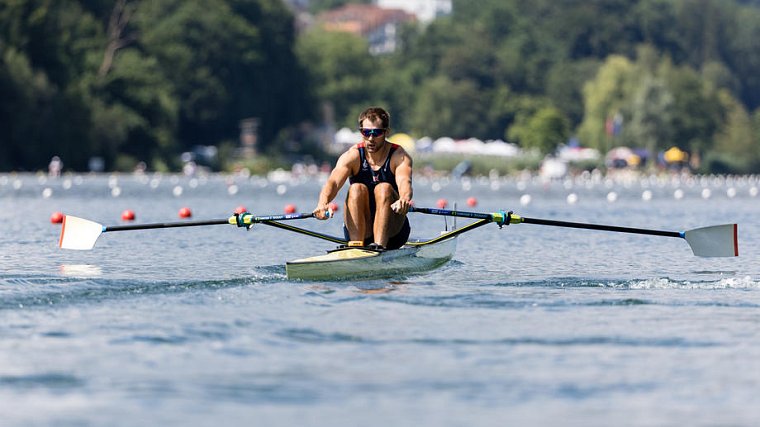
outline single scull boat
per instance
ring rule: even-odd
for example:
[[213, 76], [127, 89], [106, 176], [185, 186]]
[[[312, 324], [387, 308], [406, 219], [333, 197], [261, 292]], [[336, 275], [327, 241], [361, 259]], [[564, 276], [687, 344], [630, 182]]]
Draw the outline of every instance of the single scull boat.
[[314, 215], [310, 213], [258, 216], [248, 213], [237, 214], [228, 218], [211, 220], [108, 226], [77, 217], [65, 215], [59, 241], [60, 248], [87, 250], [92, 249], [99, 236], [105, 232], [229, 224], [250, 229], [255, 224], [262, 224], [306, 235], [335, 243], [342, 246], [321, 255], [288, 261], [285, 265], [288, 279], [317, 280], [345, 280], [355, 278], [403, 276], [432, 270], [448, 262], [454, 256], [457, 235], [492, 222], [501, 227], [512, 224], [530, 224], [680, 238], [687, 242], [696, 256], [709, 257], [725, 257], [738, 256], [738, 224], [726, 224], [699, 228], [683, 231], [670, 231], [562, 221], [522, 217], [511, 212], [483, 213], [424, 208], [411, 208], [409, 212], [456, 217], [464, 217], [477, 220], [457, 229], [445, 232], [433, 239], [409, 241], [401, 248], [395, 250], [377, 251], [361, 247], [350, 247], [345, 239], [290, 225], [282, 221], [310, 218]]
[[286, 271], [288, 279], [315, 280], [342, 280], [360, 278], [378, 278], [395, 277], [426, 272], [437, 268], [448, 262], [454, 255], [456, 248], [456, 236], [429, 244], [421, 245], [417, 241], [409, 242], [399, 249], [383, 251], [379, 251], [361, 247], [343, 247], [330, 251], [326, 254], [286, 262]]

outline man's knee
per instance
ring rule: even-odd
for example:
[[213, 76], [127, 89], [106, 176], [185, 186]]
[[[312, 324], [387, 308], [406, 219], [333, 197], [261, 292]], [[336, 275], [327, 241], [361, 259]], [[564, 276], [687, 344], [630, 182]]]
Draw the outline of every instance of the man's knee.
[[381, 183], [376, 186], [374, 190], [374, 198], [378, 204], [390, 204], [398, 199], [396, 192], [390, 184], [385, 183]]
[[355, 200], [366, 200], [369, 195], [369, 191], [366, 185], [359, 183], [355, 183], [350, 185], [348, 193], [348, 198]]

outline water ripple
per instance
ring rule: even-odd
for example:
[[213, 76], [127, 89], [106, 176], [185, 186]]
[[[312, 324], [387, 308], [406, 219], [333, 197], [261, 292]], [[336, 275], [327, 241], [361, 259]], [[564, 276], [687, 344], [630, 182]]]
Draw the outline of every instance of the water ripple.
[[713, 280], [682, 280], [666, 277], [642, 279], [603, 279], [595, 278], [559, 277], [530, 281], [500, 282], [485, 284], [480, 286], [535, 288], [592, 288], [633, 289], [760, 289], [760, 281], [754, 280], [749, 276], [741, 277], [725, 277]]
[[183, 281], [88, 278], [61, 277], [53, 276], [28, 276], [24, 277], [0, 276], [0, 310], [49, 306], [59, 306], [127, 298], [148, 295], [166, 295], [194, 291], [213, 290], [254, 285], [263, 285], [280, 282], [282, 278], [275, 274], [260, 274], [250, 277], [211, 280]]
[[330, 333], [326, 334], [311, 328], [290, 328], [279, 331], [276, 335], [290, 340], [308, 343], [333, 343], [356, 342], [369, 342], [369, 340], [354, 335], [342, 333]]
[[279, 331], [276, 335], [289, 340], [303, 343], [318, 344], [355, 343], [378, 345], [419, 344], [417, 345], [439, 346], [445, 348], [465, 346], [479, 347], [484, 346], [536, 346], [559, 347], [588, 346], [641, 347], [690, 348], [715, 347], [723, 345], [722, 343], [704, 340], [687, 339], [679, 337], [666, 337], [662, 338], [652, 337], [594, 336], [560, 337], [555, 338], [531, 337], [513, 337], [493, 339], [449, 338], [426, 337], [420, 338], [378, 340], [340, 332], [324, 332], [309, 328], [292, 328]]
[[15, 376], [11, 375], [0, 376], [0, 386], [5, 386], [22, 389], [40, 388], [47, 389], [67, 389], [81, 387], [86, 383], [83, 380], [75, 376], [67, 374], [51, 372], [42, 374], [22, 375]]

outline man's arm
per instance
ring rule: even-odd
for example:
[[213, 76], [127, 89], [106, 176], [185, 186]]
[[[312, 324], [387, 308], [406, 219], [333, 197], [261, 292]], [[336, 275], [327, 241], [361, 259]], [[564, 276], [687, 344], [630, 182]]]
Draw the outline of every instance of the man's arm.
[[340, 156], [335, 166], [322, 189], [320, 193], [317, 205], [313, 212], [317, 219], [327, 219], [325, 213], [329, 209], [328, 204], [335, 198], [347, 179], [352, 173], [351, 165], [355, 163], [356, 156], [358, 155], [358, 151], [353, 147]]
[[402, 147], [393, 155], [399, 157], [399, 160], [394, 172], [399, 192], [399, 200], [390, 206], [396, 213], [405, 215], [409, 209], [413, 195], [412, 180], [412, 159]]

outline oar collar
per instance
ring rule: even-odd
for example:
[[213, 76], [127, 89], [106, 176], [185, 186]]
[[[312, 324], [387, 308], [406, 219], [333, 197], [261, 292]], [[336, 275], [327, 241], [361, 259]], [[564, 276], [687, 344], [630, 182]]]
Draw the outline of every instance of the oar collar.
[[504, 210], [500, 210], [499, 213], [494, 215], [494, 220], [499, 227], [500, 228], [501, 228], [505, 225], [509, 225], [511, 222], [511, 217], [513, 213], [512, 211], [505, 212]]

